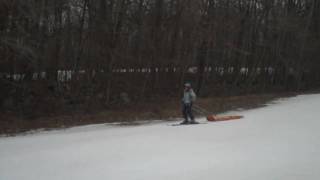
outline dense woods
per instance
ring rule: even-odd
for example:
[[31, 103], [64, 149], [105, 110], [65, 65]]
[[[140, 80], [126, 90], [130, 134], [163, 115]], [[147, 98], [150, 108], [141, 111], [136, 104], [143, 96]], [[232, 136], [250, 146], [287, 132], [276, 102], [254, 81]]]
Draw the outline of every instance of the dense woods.
[[31, 114], [36, 111], [50, 112], [60, 108], [67, 109], [106, 107], [134, 102], [166, 97], [180, 97], [182, 83], [186, 81], [192, 82], [195, 89], [201, 96], [213, 96], [312, 89], [320, 86], [320, 65], [318, 61], [320, 56], [320, 1], [316, 0], [0, 0], [0, 106], [2, 111], [10, 110], [24, 114]]

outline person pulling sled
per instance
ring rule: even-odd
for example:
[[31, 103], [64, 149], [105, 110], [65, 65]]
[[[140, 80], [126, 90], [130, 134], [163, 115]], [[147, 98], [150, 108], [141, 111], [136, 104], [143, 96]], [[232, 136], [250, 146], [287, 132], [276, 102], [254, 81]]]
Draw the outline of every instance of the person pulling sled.
[[[193, 90], [190, 83], [185, 83], [184, 86], [184, 91], [182, 101], [182, 112], [184, 120], [184, 121], [179, 124], [198, 124], [198, 122], [196, 122], [194, 116], [192, 112], [192, 106], [196, 99], [196, 95]], [[189, 120], [190, 118], [190, 122]]]

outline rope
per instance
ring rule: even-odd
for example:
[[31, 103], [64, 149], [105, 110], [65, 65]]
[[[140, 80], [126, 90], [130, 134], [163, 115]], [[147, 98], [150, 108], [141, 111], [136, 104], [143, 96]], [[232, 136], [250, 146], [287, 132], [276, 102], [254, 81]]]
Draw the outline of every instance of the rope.
[[194, 109], [193, 107], [193, 110], [202, 115], [205, 116], [212, 114], [213, 113], [211, 113], [205, 109], [201, 107], [198, 105], [193, 105]]

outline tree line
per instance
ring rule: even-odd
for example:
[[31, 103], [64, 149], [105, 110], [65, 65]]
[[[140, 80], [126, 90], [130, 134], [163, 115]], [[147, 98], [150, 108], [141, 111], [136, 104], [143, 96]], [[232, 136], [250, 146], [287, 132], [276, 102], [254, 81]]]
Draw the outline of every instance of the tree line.
[[[133, 101], [158, 97], [179, 96], [182, 84], [186, 81], [192, 82], [193, 86], [200, 95], [221, 95], [275, 91], [301, 90], [319, 87], [320, 73], [318, 60], [320, 56], [320, 2], [316, 0], [53, 0], [0, 0], [0, 102], [2, 109], [24, 109], [44, 108], [43, 104], [50, 104], [49, 110], [69, 103], [73, 107], [80, 104], [86, 107], [93, 105], [109, 106], [115, 103], [121, 103], [123, 94]], [[58, 75], [59, 71], [72, 71], [72, 79], [66, 82], [59, 81]], [[119, 73], [116, 69], [148, 69], [148, 73]], [[17, 82], [13, 78], [15, 74], [23, 74], [23, 80]], [[34, 73], [45, 74], [44, 78], [34, 79]], [[228, 71], [233, 73], [221, 73], [221, 69]], [[195, 68], [195, 72], [189, 72], [190, 68]]]

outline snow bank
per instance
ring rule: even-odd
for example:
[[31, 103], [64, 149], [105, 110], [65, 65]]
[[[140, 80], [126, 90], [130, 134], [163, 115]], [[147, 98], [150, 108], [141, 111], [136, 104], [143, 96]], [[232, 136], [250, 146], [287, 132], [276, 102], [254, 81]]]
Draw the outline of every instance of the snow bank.
[[294, 180], [302, 179], [316, 180], [320, 178], [319, 168], [320, 164], [320, 124], [319, 119], [320, 95], [304, 95], [293, 98], [280, 100], [266, 107], [237, 113], [245, 116], [244, 119], [233, 121], [210, 123], [191, 126], [171, 126], [164, 122], [160, 123], [129, 127], [120, 127], [109, 125], [101, 125], [87, 126], [58, 131], [45, 132], [24, 136], [5, 138], [0, 138], [0, 180], [98, 180], [102, 179], [113, 180], [162, 180], [166, 179], [179, 180]]

